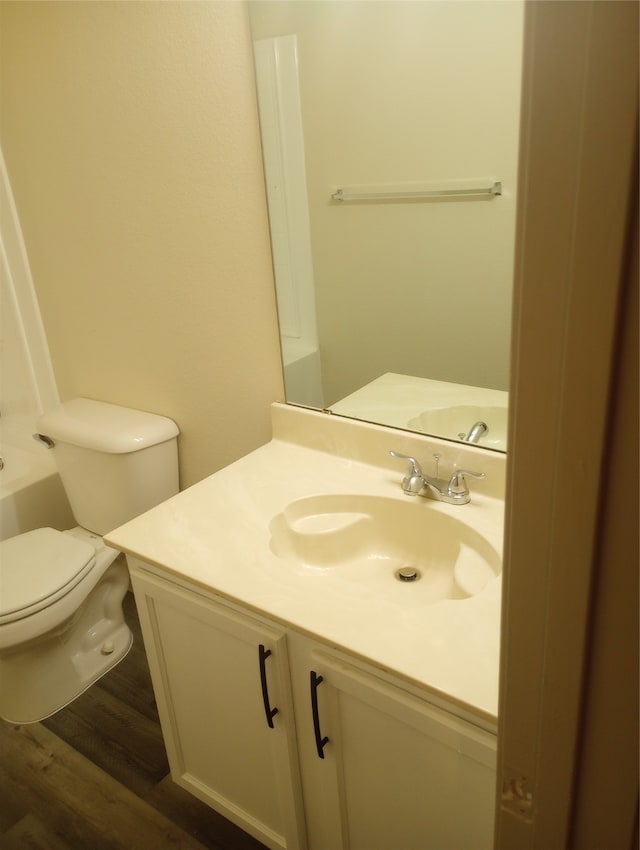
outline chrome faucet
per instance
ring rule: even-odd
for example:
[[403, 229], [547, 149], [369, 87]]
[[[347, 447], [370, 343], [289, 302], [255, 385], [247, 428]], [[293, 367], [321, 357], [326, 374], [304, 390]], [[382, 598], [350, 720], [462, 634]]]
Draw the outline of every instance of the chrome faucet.
[[389, 454], [396, 459], [408, 461], [407, 471], [402, 481], [403, 492], [408, 495], [414, 496], [423, 494], [437, 500], [456, 505], [467, 504], [470, 500], [470, 493], [465, 480], [467, 476], [478, 479], [484, 479], [486, 474], [464, 470], [454, 470], [448, 481], [444, 479], [425, 476], [418, 461], [413, 457], [390, 451]]

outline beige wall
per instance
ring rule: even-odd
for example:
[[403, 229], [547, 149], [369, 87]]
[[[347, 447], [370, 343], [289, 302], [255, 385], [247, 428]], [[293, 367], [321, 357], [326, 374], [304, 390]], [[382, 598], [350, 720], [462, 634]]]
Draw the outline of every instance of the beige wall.
[[[332, 403], [386, 371], [507, 390], [508, 380], [523, 13], [522, 2], [325, 2], [259, 2], [250, 3], [253, 37], [297, 34], [316, 296], [325, 403]], [[497, 201], [331, 205], [330, 193], [342, 185], [405, 184], [451, 181], [458, 186], [470, 178], [502, 179], [505, 195]]]
[[269, 439], [269, 404], [283, 395], [248, 27], [244, 3], [122, 2], [0, 3], [0, 138], [20, 217], [61, 398], [85, 395], [174, 417], [180, 429], [182, 486], [192, 483]]

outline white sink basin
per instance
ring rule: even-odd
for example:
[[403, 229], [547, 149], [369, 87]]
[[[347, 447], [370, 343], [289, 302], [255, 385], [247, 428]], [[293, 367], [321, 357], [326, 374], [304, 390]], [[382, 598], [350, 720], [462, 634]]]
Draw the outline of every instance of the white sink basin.
[[445, 437], [449, 439], [459, 439], [461, 434], [467, 435], [474, 424], [480, 421], [487, 424], [489, 431], [479, 439], [478, 445], [505, 451], [507, 447], [507, 408], [500, 406], [458, 405], [449, 407], [430, 409], [409, 420], [406, 424], [408, 428], [430, 434]]
[[[500, 555], [485, 538], [458, 518], [433, 506], [427, 499], [406, 497], [402, 499], [354, 494], [328, 494], [299, 499], [291, 503], [270, 521], [271, 549], [274, 554], [310, 576], [332, 575], [342, 580], [359, 582], [364, 592], [380, 592], [433, 602], [445, 599], [463, 599], [477, 594], [502, 571]], [[401, 568], [410, 568], [409, 580], [402, 580], [395, 574]], [[411, 570], [417, 571], [417, 578], [411, 579]]]

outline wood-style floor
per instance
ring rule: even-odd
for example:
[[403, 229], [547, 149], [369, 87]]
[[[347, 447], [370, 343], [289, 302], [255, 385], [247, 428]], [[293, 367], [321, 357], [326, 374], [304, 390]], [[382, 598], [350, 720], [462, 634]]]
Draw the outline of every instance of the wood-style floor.
[[128, 593], [124, 610], [134, 633], [134, 645], [125, 659], [70, 705], [41, 723], [17, 726], [0, 720], [0, 847], [4, 850], [201, 850], [266, 850], [263, 846], [171, 781], [132, 593]]

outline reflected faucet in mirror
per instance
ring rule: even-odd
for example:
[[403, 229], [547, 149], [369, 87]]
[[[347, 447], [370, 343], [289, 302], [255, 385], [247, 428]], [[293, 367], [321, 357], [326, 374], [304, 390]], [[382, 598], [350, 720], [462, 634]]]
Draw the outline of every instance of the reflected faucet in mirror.
[[480, 438], [489, 433], [488, 425], [482, 421], [476, 421], [466, 436], [464, 431], [458, 435], [462, 441], [475, 444], [479, 442]]

